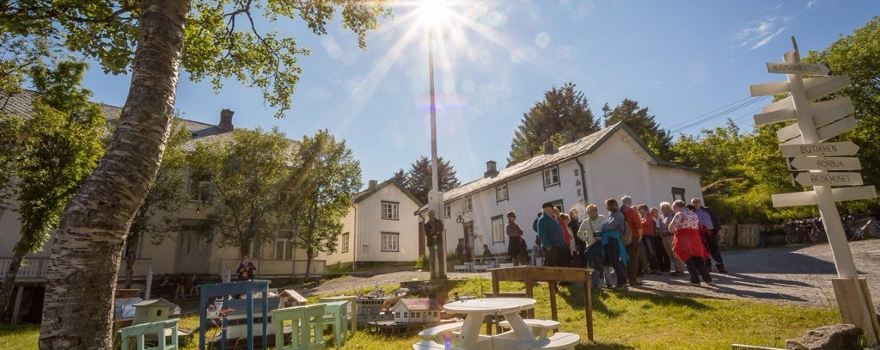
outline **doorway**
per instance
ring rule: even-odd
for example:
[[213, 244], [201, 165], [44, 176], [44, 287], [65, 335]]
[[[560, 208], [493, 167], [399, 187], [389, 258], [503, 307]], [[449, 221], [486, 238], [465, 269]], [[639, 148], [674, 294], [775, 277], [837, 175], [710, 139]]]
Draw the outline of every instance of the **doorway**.
[[208, 265], [210, 258], [210, 251], [211, 245], [209, 241], [202, 236], [199, 231], [183, 229], [179, 234], [177, 243], [176, 268], [176, 273], [195, 274], [203, 274], [208, 273]]
[[464, 230], [465, 256], [467, 261], [473, 260], [474, 238], [475, 240], [474, 233], [474, 226], [473, 221], [463, 223]]

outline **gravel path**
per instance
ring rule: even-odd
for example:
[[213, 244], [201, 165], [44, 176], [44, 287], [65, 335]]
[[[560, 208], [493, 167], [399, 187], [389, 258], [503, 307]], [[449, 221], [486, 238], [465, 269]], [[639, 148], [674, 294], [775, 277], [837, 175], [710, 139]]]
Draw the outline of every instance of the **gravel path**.
[[[726, 275], [714, 273], [715, 286], [693, 286], [688, 283], [687, 277], [649, 276], [643, 279], [644, 285], [633, 289], [666, 293], [697, 295], [729, 299], [734, 298], [824, 306], [836, 306], [831, 281], [836, 275], [830, 248], [827, 244], [818, 244], [757, 249], [724, 252], [726, 267], [731, 273]], [[350, 276], [328, 280], [305, 292], [309, 294], [338, 293], [355, 289], [398, 283], [415, 279], [429, 279], [428, 272], [407, 271], [383, 274], [367, 277], [356, 277]], [[869, 240], [850, 243], [858, 270], [867, 277], [876, 307], [880, 301], [880, 240]], [[450, 273], [449, 278], [456, 279], [478, 277], [489, 278], [488, 273]]]

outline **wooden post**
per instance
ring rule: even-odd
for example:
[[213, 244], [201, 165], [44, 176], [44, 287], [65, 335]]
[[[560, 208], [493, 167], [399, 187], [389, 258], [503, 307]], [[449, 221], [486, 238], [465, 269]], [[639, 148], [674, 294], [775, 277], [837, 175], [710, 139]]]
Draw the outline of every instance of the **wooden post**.
[[557, 312], [556, 294], [556, 290], [557, 282], [555, 281], [548, 281], [549, 292], [550, 297], [551, 315], [551, 319], [558, 321]]
[[[530, 280], [526, 280], [525, 282], [526, 294], [527, 298], [533, 298], [533, 290], [534, 282]], [[535, 316], [535, 312], [533, 307], [532, 309], [530, 309], [528, 313], [530, 318], [534, 318]]]

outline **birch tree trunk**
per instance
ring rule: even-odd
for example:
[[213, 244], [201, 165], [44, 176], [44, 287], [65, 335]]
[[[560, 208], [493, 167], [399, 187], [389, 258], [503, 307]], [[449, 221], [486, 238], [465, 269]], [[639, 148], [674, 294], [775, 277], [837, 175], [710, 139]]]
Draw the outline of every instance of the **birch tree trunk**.
[[12, 259], [3, 282], [2, 288], [0, 288], [0, 302], [2, 302], [2, 309], [0, 309], [0, 319], [13, 321], [15, 320], [11, 320], [12, 314], [12, 296], [18, 271], [20, 270], [25, 254], [26, 253], [20, 253], [18, 249], [15, 249], [13, 253], [14, 255]]
[[170, 128], [183, 43], [183, 32], [190, 0], [143, 0], [139, 23], [138, 44], [133, 61], [130, 90], [116, 130], [104, 157], [97, 168], [79, 190], [65, 211], [52, 246], [40, 335], [40, 349], [112, 349], [113, 301], [124, 240], [135, 214], [156, 176]]

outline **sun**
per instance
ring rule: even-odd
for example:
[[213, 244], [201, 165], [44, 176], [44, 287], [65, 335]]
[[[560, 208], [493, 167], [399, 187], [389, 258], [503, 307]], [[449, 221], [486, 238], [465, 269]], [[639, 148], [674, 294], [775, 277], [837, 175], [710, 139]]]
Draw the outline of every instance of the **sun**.
[[434, 29], [446, 26], [449, 24], [451, 15], [452, 14], [450, 4], [448, 0], [419, 0], [415, 3], [417, 16], [415, 21], [418, 24], [429, 29]]

